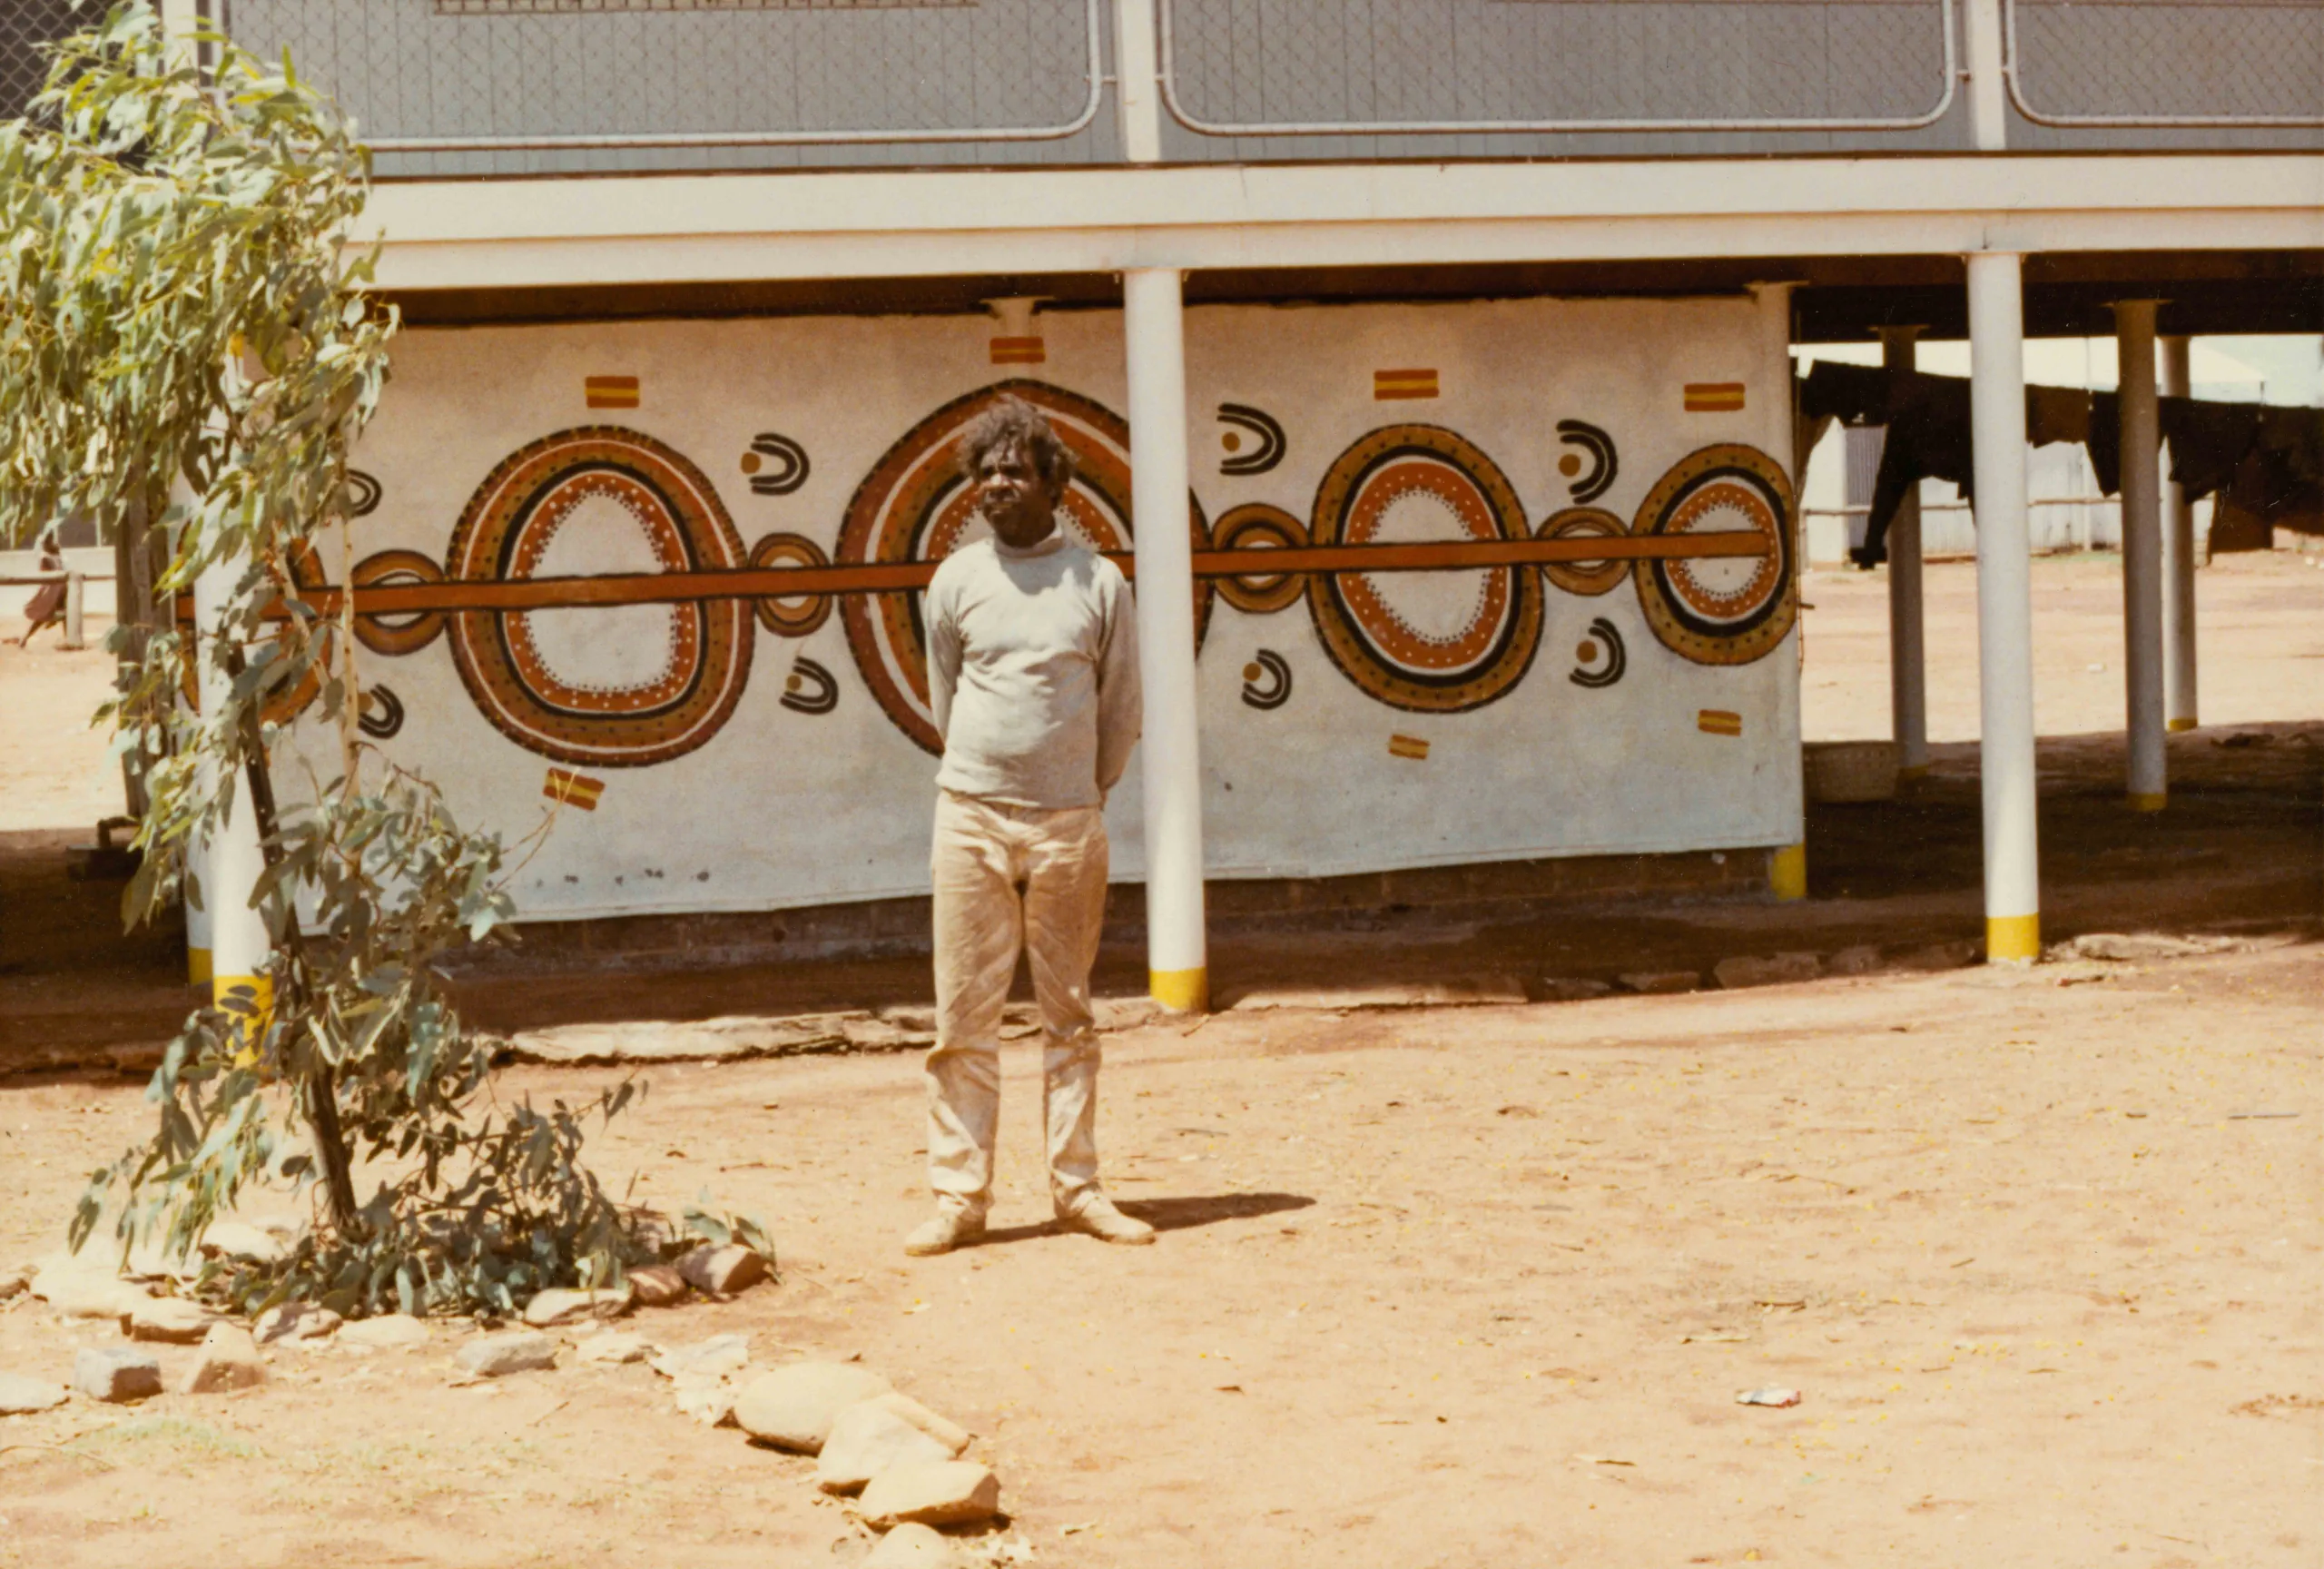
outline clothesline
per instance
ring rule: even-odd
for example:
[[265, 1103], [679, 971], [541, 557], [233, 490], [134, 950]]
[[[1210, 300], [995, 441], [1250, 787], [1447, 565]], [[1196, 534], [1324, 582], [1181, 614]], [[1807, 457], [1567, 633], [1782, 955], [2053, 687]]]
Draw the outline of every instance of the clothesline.
[[[1863, 544], [1849, 552], [1857, 565], [1867, 567], [1886, 559], [1886, 535], [1897, 508], [1924, 478], [1950, 480], [1973, 502], [1974, 470], [1969, 380], [1961, 378], [1819, 360], [1797, 385], [1797, 449], [1801, 464], [1830, 422], [1887, 428]], [[2324, 410], [2166, 397], [2158, 399], [2158, 424], [2171, 456], [2171, 476], [2191, 501], [2219, 493], [2222, 510], [2308, 533], [2324, 534]], [[2028, 441], [2037, 447], [2071, 440], [2087, 447], [2101, 490], [2111, 497], [2120, 491], [2119, 407], [2116, 393], [2029, 385], [2025, 390]]]

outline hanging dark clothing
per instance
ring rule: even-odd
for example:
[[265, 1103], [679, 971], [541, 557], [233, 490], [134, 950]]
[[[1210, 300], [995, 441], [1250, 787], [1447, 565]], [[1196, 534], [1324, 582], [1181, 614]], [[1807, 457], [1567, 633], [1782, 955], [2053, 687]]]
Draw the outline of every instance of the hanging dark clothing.
[[[1870, 502], [1864, 545], [1850, 549], [1851, 560], [1866, 569], [1886, 559], [1886, 536], [1902, 502], [1926, 477], [1955, 482], [1965, 499], [1974, 500], [1971, 385], [1966, 379], [1818, 361], [1799, 389], [1797, 408], [1804, 417], [1835, 417], [1848, 424], [1886, 426], [1886, 435]], [[2077, 389], [2028, 387], [2025, 390], [2027, 436], [2034, 446], [2089, 439], [2093, 422], [2090, 395]]]

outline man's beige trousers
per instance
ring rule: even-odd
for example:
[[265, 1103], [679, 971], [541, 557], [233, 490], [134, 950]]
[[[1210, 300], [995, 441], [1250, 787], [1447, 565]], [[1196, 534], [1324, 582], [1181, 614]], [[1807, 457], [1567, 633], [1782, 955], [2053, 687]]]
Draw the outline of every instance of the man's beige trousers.
[[1052, 1200], [1058, 1214], [1069, 1214], [1097, 1183], [1096, 1090], [1100, 1051], [1092, 1022], [1088, 975], [1097, 954], [1106, 897], [1109, 850], [1101, 812], [1094, 807], [1051, 810], [1009, 806], [940, 792], [931, 854], [937, 1039], [926, 1060], [930, 1179], [940, 1205], [981, 1219], [990, 1208], [1000, 1092], [999, 1048], [1003, 1011], [1020, 948], [1027, 957], [1043, 1026], [1044, 1113]]

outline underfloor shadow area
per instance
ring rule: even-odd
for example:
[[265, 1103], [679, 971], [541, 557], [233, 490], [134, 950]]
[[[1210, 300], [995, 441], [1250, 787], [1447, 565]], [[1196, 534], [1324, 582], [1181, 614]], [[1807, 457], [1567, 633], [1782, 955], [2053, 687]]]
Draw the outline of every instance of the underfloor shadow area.
[[[1268, 991], [1321, 994], [1482, 979], [1496, 996], [1552, 997], [1571, 979], [1610, 983], [1635, 972], [1707, 972], [1723, 957], [1873, 946], [1890, 952], [1982, 940], [1982, 860], [1977, 747], [1971, 744], [1937, 746], [1933, 772], [1888, 803], [1811, 806], [1806, 824], [1810, 898], [1782, 904], [1768, 896], [1553, 903], [1483, 897], [1452, 907], [1384, 907], [1358, 929], [1227, 931], [1213, 936], [1213, 1003], [1222, 1007]], [[2246, 726], [2171, 737], [2171, 803], [2162, 813], [2133, 813], [2123, 801], [2123, 739], [2118, 733], [2049, 737], [2040, 744], [2043, 936], [2052, 942], [2091, 931], [2207, 932], [2312, 929], [2324, 920], [2324, 723]], [[181, 938], [167, 929], [121, 935], [118, 883], [72, 883], [64, 873], [69, 834], [0, 835], [0, 1072], [109, 1064], [143, 1073], [202, 994], [184, 985]], [[868, 1010], [924, 1015], [933, 998], [925, 955], [658, 970], [473, 975], [455, 990], [475, 1024], [504, 1031], [608, 1021], [681, 1021]], [[1101, 998], [1138, 999], [1147, 984], [1141, 945], [1109, 943], [1093, 979]], [[1021, 970], [1015, 995], [1032, 995]]]

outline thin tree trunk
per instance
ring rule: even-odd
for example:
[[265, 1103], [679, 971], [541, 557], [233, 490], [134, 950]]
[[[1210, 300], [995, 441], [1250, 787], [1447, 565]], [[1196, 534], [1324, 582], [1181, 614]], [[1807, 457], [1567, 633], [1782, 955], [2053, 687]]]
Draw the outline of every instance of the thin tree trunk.
[[[350, 1157], [337, 1110], [335, 1073], [330, 1063], [318, 1058], [308, 1069], [301, 1087], [308, 1120], [312, 1128], [325, 1186], [329, 1221], [334, 1230], [345, 1236], [356, 1226], [358, 1206], [353, 1185]], [[253, 701], [244, 715], [248, 756], [246, 780], [263, 859], [270, 871], [279, 868], [284, 856], [278, 832], [280, 821], [262, 744], [262, 704]], [[281, 934], [289, 962], [281, 967], [282, 988], [276, 1005], [295, 1014], [303, 1011], [308, 971], [292, 893], [277, 883], [286, 913]], [[228, 652], [229, 672], [238, 679], [244, 666], [239, 648]]]

